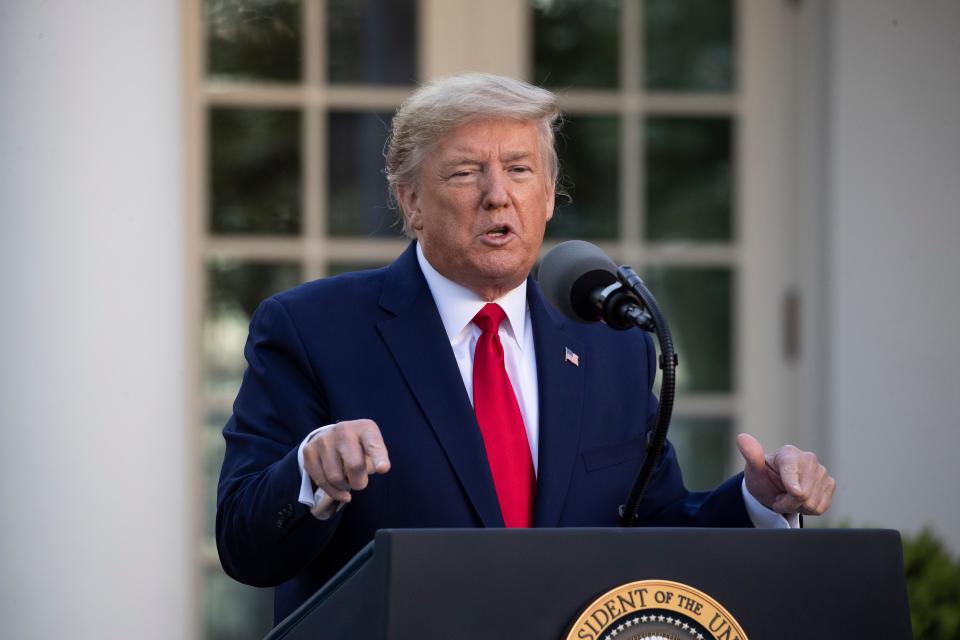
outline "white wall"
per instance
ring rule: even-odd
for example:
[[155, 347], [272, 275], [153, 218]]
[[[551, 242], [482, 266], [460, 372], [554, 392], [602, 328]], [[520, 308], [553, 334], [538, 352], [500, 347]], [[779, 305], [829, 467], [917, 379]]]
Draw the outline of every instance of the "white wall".
[[184, 370], [180, 31], [178, 2], [4, 0], [0, 6], [0, 293], [0, 505], [0, 638], [190, 638], [194, 628], [189, 475]]
[[829, 99], [828, 199], [831, 351], [829, 358], [830, 457], [840, 485], [834, 517], [913, 531], [928, 523], [960, 552], [960, 240], [960, 3], [955, 0], [845, 0], [832, 3]]

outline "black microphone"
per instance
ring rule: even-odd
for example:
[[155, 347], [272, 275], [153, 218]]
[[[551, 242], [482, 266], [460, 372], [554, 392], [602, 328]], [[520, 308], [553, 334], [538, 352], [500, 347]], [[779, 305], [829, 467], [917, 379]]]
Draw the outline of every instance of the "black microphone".
[[625, 268], [633, 278], [637, 277], [629, 267], [618, 267], [602, 250], [590, 243], [579, 240], [571, 240], [559, 244], [548, 252], [542, 260], [537, 277], [546, 298], [566, 316], [578, 322], [589, 323], [600, 321], [613, 328], [621, 330], [638, 327], [650, 332], [654, 329], [653, 322], [642, 301], [628, 288], [623, 286], [620, 281], [624, 276], [619, 273]]

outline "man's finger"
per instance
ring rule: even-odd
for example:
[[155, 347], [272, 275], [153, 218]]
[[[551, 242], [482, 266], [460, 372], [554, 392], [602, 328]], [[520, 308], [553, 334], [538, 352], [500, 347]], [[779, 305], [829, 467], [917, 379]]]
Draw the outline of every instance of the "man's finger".
[[322, 490], [329, 496], [335, 500], [342, 502], [350, 502], [351, 498], [349, 491], [344, 491], [336, 487], [329, 482], [324, 473], [323, 467], [318, 458], [314, 460], [308, 460], [305, 454], [305, 467], [315, 486]]
[[379, 474], [387, 473], [390, 469], [391, 464], [388, 455], [387, 450], [378, 427], [371, 421], [370, 425], [360, 433], [360, 441], [366, 456], [368, 456], [375, 472]]
[[832, 502], [832, 498], [836, 485], [835, 481], [827, 472], [821, 464], [819, 468], [823, 470], [810, 496], [803, 506], [803, 513], [809, 515], [820, 515], [828, 510]]
[[806, 497], [800, 478], [801, 463], [800, 456], [801, 452], [794, 447], [788, 445], [780, 449], [774, 457], [773, 466], [774, 470], [779, 474], [780, 480], [786, 491], [797, 497]]
[[818, 489], [826, 475], [826, 470], [824, 466], [820, 464], [815, 454], [811, 452], [802, 451], [798, 451], [796, 456], [799, 476], [798, 480], [801, 487], [800, 494], [795, 494], [805, 499], [809, 504], [814, 495], [818, 493]]
[[816, 514], [819, 515], [825, 513], [830, 507], [832, 503], [832, 498], [836, 488], [836, 482], [834, 478], [829, 475], [824, 482], [824, 490], [820, 502], [816, 508]]
[[745, 433], [740, 433], [736, 438], [736, 444], [743, 458], [752, 471], [759, 474], [765, 472], [766, 461], [763, 448], [757, 439], [750, 435]]
[[[323, 442], [318, 442], [318, 452], [322, 470], [328, 484], [339, 494], [349, 493], [350, 486], [343, 469], [343, 462], [341, 456], [336, 449]], [[331, 493], [332, 496], [339, 500], [341, 498]]]
[[340, 443], [337, 450], [341, 458], [345, 475], [350, 488], [356, 490], [361, 490], [366, 488], [368, 483], [368, 474], [366, 460], [363, 449], [358, 440], [351, 437], [346, 437]]
[[803, 501], [789, 493], [781, 493], [776, 499], [771, 506], [772, 510], [778, 513], [785, 514], [799, 513], [804, 512], [803, 507]]
[[806, 474], [806, 478], [801, 479], [807, 500], [807, 504], [812, 505], [818, 503], [825, 493], [829, 476], [825, 467], [819, 462], [814, 454], [810, 453], [810, 471]]
[[316, 488], [326, 483], [326, 478], [322, 470], [322, 464], [319, 459], [319, 456], [315, 448], [308, 445], [304, 450], [304, 468], [311, 480], [314, 487]]

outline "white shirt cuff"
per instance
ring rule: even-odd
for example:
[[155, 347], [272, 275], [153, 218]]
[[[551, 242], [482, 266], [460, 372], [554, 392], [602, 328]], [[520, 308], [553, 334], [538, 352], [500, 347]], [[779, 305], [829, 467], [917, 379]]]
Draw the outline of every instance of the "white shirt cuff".
[[301, 478], [301, 483], [298, 502], [310, 508], [311, 515], [320, 520], [327, 520], [344, 505], [329, 496], [319, 487], [314, 491], [311, 480], [304, 466], [304, 456], [303, 451], [305, 447], [314, 436], [333, 425], [326, 425], [315, 430], [308, 434], [298, 447], [298, 462]]
[[799, 514], [780, 514], [768, 508], [762, 504], [747, 490], [745, 480], [743, 480], [741, 485], [742, 493], [746, 510], [755, 528], [768, 529], [784, 529], [788, 528], [793, 529], [800, 529]]

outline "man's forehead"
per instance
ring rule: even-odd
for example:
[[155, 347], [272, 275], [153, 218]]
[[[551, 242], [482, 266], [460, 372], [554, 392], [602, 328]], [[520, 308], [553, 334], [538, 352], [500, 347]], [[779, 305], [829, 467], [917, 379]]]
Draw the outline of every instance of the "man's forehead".
[[518, 159], [539, 155], [539, 136], [535, 123], [531, 121], [519, 121], [506, 119], [471, 121], [456, 128], [441, 139], [436, 149], [446, 160], [457, 157], [472, 158], [495, 154], [502, 159]]
[[[444, 162], [452, 162], [484, 159], [490, 152], [492, 148], [485, 146], [479, 146], [475, 147], [465, 146], [458, 146], [445, 149], [443, 155]], [[532, 158], [537, 155], [535, 149], [528, 149], [503, 146], [493, 149], [500, 160], [518, 160]]]

